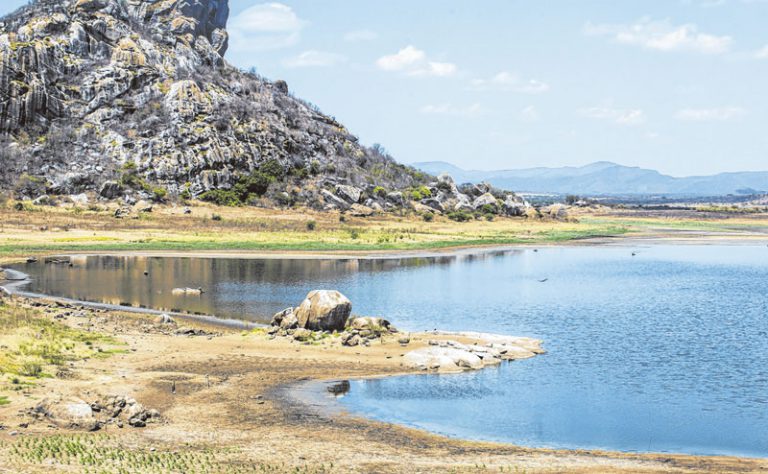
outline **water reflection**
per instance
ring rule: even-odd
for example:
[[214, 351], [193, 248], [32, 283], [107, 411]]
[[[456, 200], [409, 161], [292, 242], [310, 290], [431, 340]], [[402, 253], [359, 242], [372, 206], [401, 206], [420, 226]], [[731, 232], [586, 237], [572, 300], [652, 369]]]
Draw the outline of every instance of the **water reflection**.
[[[357, 274], [369, 275], [388, 272], [399, 272], [503, 257], [519, 251], [490, 251], [475, 255], [452, 255], [395, 259], [238, 259], [87, 256], [57, 257], [14, 267], [32, 276], [28, 291], [93, 302], [177, 312], [214, 315], [225, 318], [240, 319], [259, 322], [268, 322], [271, 315], [287, 306], [298, 304], [309, 291], [324, 285], [331, 289], [355, 282]], [[203, 295], [174, 294], [173, 288], [203, 288]]]

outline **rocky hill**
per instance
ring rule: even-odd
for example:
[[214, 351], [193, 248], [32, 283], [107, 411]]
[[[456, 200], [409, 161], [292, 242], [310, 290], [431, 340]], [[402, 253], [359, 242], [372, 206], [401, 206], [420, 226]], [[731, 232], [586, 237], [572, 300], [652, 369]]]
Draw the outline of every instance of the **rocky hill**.
[[310, 104], [292, 96], [285, 81], [273, 82], [233, 67], [224, 58], [228, 45], [226, 26], [229, 13], [228, 0], [39, 0], [0, 20], [0, 189], [22, 198], [34, 198], [42, 194], [69, 195], [86, 192], [112, 199], [163, 199], [167, 197], [201, 197], [224, 204], [294, 205], [303, 203], [317, 208], [347, 207], [356, 202], [385, 207], [399, 204], [403, 196], [394, 191], [412, 190], [431, 180], [428, 175], [397, 163], [380, 148], [366, 148], [342, 125]]

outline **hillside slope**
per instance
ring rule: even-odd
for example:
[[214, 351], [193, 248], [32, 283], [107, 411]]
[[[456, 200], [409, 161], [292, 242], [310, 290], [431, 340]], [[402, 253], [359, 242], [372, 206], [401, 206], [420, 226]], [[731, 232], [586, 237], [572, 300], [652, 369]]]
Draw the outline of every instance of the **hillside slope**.
[[283, 81], [272, 82], [229, 65], [224, 58], [229, 43], [226, 25], [229, 14], [228, 0], [39, 0], [0, 20], [0, 164], [0, 189], [14, 190], [19, 197], [35, 198], [38, 194], [70, 194], [92, 191], [107, 197], [147, 198], [153, 195], [212, 196], [219, 200], [264, 201], [264, 205], [306, 203], [314, 207], [333, 207], [335, 199], [329, 195], [339, 186], [355, 185], [366, 194], [376, 186], [395, 191], [420, 184], [429, 177], [397, 162], [377, 149], [366, 148], [342, 125], [310, 104], [293, 97]]

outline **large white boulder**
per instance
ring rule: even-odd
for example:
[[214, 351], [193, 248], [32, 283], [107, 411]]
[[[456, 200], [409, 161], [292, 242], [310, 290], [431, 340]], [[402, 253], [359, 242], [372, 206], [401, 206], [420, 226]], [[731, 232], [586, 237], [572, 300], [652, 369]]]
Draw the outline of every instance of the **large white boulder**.
[[316, 290], [309, 293], [306, 298], [294, 312], [299, 323], [299, 327], [312, 330], [333, 331], [343, 331], [351, 312], [352, 306], [350, 300], [338, 291], [330, 290]]

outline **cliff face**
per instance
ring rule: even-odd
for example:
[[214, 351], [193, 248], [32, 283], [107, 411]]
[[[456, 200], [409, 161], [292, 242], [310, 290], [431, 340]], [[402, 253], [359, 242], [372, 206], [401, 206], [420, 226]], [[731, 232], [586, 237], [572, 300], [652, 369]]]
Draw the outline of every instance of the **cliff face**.
[[173, 194], [197, 195], [213, 189], [232, 189], [250, 173], [269, 163], [274, 176], [267, 194], [292, 203], [304, 201], [316, 206], [326, 205], [320, 191], [350, 184], [363, 189], [380, 186], [390, 191], [416, 185], [424, 178], [412, 169], [399, 165], [379, 150], [364, 148], [341, 124], [309, 104], [291, 96], [284, 81], [274, 83], [228, 65], [224, 59], [228, 44], [226, 25], [229, 13], [228, 0], [40, 0], [0, 20], [0, 130], [4, 137], [0, 147], [0, 186], [5, 189], [16, 187], [20, 175], [25, 183], [42, 183], [46, 193], [69, 193], [100, 190], [106, 181], [119, 181], [139, 194], [157, 186]]

